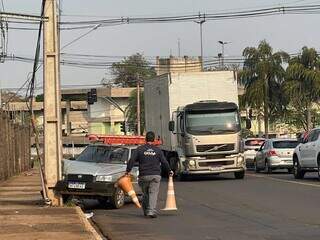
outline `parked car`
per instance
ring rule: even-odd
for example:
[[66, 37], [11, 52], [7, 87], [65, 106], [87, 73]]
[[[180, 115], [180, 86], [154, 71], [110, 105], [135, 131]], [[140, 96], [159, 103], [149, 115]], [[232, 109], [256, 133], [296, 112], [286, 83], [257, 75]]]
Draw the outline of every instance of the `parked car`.
[[[123, 191], [115, 185], [118, 178], [124, 174], [126, 169], [126, 164], [137, 147], [136, 145], [127, 146], [123, 145], [116, 146], [103, 144], [91, 144], [74, 160], [64, 160], [63, 165], [63, 180], [58, 182], [55, 189], [62, 194], [64, 198], [71, 196], [75, 196], [79, 198], [92, 198], [97, 199], [100, 203], [105, 204], [109, 203], [115, 208], [119, 208], [123, 206], [125, 202], [125, 195]], [[137, 193], [141, 192], [137, 182], [138, 176], [138, 168], [134, 167], [132, 171], [133, 177], [133, 184]]]
[[320, 138], [319, 140], [320, 132], [320, 128], [316, 128], [302, 135], [301, 142], [295, 149], [293, 157], [294, 171], [293, 171], [295, 179], [302, 179], [306, 172], [317, 172], [320, 180]]
[[258, 172], [265, 169], [265, 172], [270, 173], [276, 169], [288, 169], [288, 173], [292, 173], [293, 169], [293, 156], [294, 150], [298, 144], [299, 144], [297, 140], [293, 139], [269, 139], [265, 141], [256, 154], [255, 161], [254, 159], [255, 167], [255, 171]]
[[243, 140], [244, 144], [244, 156], [247, 168], [248, 167], [254, 167], [254, 159], [256, 155], [256, 153], [260, 148], [263, 143], [264, 143], [265, 139], [263, 138], [248, 138]]

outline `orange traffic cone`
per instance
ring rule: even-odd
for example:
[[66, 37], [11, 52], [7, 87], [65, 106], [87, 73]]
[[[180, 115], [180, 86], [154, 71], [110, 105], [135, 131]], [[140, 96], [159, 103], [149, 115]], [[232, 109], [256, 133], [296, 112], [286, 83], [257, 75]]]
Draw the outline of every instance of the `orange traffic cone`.
[[164, 209], [161, 209], [166, 211], [173, 210], [177, 210], [176, 202], [175, 197], [174, 189], [173, 178], [172, 176], [169, 176], [168, 187], [167, 194], [166, 205]]
[[134, 190], [132, 185], [131, 178], [130, 176], [126, 175], [125, 175], [118, 179], [117, 183], [120, 188], [132, 198], [132, 200], [138, 208], [141, 208], [141, 206]]

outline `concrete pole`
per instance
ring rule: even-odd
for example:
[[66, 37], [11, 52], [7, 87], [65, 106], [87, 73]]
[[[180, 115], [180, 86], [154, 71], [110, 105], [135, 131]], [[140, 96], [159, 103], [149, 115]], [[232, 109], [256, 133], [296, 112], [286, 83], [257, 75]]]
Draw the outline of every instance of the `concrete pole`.
[[71, 100], [69, 99], [67, 99], [66, 104], [66, 135], [69, 136], [71, 135], [71, 129], [70, 114], [71, 104]]
[[140, 114], [141, 116], [140, 111], [141, 111], [140, 106], [140, 80], [138, 75], [137, 82], [137, 135], [140, 136], [141, 134], [141, 125]]
[[62, 136], [61, 127], [61, 98], [59, 72], [59, 54], [57, 12], [56, 14], [57, 6], [57, 0], [46, 0], [45, 9], [45, 17], [48, 17], [48, 21], [44, 23], [44, 80], [44, 148], [45, 170], [45, 176], [48, 189], [48, 198], [50, 199], [53, 206], [58, 206], [62, 205], [61, 197], [55, 194], [55, 192], [51, 189], [55, 186], [57, 181], [61, 178], [62, 141], [61, 140]]

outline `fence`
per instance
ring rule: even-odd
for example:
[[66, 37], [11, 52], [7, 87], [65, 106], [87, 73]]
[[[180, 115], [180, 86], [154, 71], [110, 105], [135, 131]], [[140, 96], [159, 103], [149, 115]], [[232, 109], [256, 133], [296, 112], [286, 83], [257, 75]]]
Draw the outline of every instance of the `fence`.
[[0, 112], [0, 181], [5, 180], [13, 176], [30, 169], [31, 168], [30, 147], [30, 125], [24, 125], [20, 123], [16, 123], [10, 119], [10, 117], [5, 112]]

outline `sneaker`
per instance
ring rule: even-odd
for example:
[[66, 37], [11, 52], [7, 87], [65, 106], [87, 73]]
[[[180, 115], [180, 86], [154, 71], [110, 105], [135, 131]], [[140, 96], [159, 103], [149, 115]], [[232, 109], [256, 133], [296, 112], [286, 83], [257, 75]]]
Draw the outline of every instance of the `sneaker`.
[[157, 218], [157, 215], [155, 214], [151, 214], [147, 215], [149, 218]]

